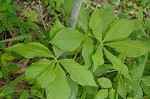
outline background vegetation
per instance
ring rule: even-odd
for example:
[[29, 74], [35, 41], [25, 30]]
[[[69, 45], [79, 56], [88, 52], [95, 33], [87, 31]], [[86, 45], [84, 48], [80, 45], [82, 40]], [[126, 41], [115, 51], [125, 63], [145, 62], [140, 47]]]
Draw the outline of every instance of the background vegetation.
[[75, 29], [69, 28], [70, 24], [70, 19], [75, 0], [0, 0], [0, 99], [149, 99], [150, 97], [150, 19], [150, 1], [148, 0], [82, 0], [82, 3]]

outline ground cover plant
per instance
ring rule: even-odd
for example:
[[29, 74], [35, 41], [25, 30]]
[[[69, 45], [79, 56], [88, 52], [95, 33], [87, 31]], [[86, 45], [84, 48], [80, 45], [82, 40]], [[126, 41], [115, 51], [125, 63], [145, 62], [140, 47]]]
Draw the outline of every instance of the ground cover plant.
[[150, 12], [149, 8], [150, 4], [149, 0], [123, 1], [108, 0], [104, 1], [92, 0], [42, 0], [35, 0], [20, 1], [7, 0], [3, 1], [0, 1], [0, 30], [1, 34], [0, 49], [0, 54], [1, 58], [0, 65], [0, 98], [5, 99], [149, 99], [150, 97], [150, 52]]

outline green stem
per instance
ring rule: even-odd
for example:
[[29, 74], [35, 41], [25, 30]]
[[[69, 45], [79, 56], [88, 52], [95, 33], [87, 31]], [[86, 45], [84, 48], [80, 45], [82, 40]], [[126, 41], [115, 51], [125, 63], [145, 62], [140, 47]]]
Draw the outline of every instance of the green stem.
[[119, 77], [117, 77], [116, 84], [115, 92], [114, 99], [118, 99], [118, 87], [120, 82], [121, 72], [123, 71], [118, 72], [119, 76], [118, 74]]
[[86, 89], [83, 88], [83, 93], [82, 91], [81, 99], [86, 99]]
[[17, 91], [13, 91], [3, 92], [3, 91], [10, 87], [14, 87], [15, 86], [19, 83], [25, 79], [25, 74], [22, 74], [22, 75], [15, 79], [14, 81], [10, 82], [11, 83], [7, 85], [0, 89], [0, 99], [10, 93], [16, 92]]
[[7, 87], [10, 86], [14, 87], [15, 86], [19, 83], [25, 79], [25, 74], [22, 74], [22, 75], [15, 79], [14, 81], [10, 82], [11, 83], [5, 86], [1, 89], [0, 90], [1, 91]]

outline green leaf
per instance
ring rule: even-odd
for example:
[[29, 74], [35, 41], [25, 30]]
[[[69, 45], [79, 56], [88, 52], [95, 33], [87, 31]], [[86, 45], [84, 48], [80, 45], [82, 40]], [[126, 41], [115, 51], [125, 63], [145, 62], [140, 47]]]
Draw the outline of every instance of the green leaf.
[[139, 86], [137, 91], [137, 95], [136, 93], [135, 98], [132, 99], [142, 99], [143, 97], [143, 92], [140, 86]]
[[99, 66], [94, 72], [94, 76], [98, 76], [99, 77], [106, 73], [107, 72], [109, 68], [107, 67], [109, 67], [113, 68], [111, 64], [106, 64]]
[[124, 54], [119, 54], [118, 57], [124, 64], [126, 57], [126, 55]]
[[115, 91], [112, 87], [109, 91], [109, 97], [110, 99], [114, 99], [115, 93]]
[[78, 48], [84, 38], [85, 38], [83, 34], [76, 30], [71, 28], [64, 28], [59, 31], [57, 33], [54, 38], [54, 40], [53, 38], [50, 42], [54, 45], [65, 51], [73, 51], [77, 48]]
[[94, 48], [94, 43], [92, 39], [88, 37], [85, 41], [84, 46], [83, 44], [82, 55], [83, 56], [85, 63], [85, 65], [89, 67], [92, 66], [92, 62], [91, 55], [93, 54]]
[[9, 56], [5, 59], [9, 61], [16, 59], [12, 56]]
[[30, 17], [30, 12], [29, 12], [26, 10], [24, 10], [23, 13], [25, 17]]
[[55, 46], [53, 46], [53, 50], [56, 57], [57, 58], [63, 54], [61, 53], [65, 52], [59, 48]]
[[24, 91], [19, 98], [20, 99], [28, 99], [29, 95], [28, 91]]
[[115, 69], [123, 75], [125, 75], [123, 76], [130, 80], [132, 80], [130, 74], [129, 76], [129, 72], [127, 67], [123, 62], [122, 64], [121, 60], [112, 54], [107, 50], [104, 48], [105, 56], [106, 54], [107, 60], [108, 58], [113, 65], [114, 69]]
[[2, 60], [2, 65], [5, 66], [7, 65], [7, 62], [4, 60]]
[[71, 93], [69, 85], [67, 82], [67, 79], [65, 73], [62, 69], [58, 63], [55, 69], [56, 77], [57, 78], [53, 81], [55, 82], [52, 82], [47, 88], [46, 86], [46, 91], [47, 99], [68, 99], [70, 95], [70, 91]]
[[8, 76], [8, 70], [7, 72], [6, 68], [2, 68], [1, 71], [3, 78], [5, 78], [5, 80]]
[[21, 40], [25, 38], [31, 38], [33, 36], [30, 34], [24, 34], [22, 35], [21, 35], [14, 37], [8, 39], [2, 40], [0, 42], [6, 42], [10, 41]]
[[88, 14], [86, 10], [85, 5], [82, 4], [81, 9], [80, 7], [79, 17], [78, 15], [77, 25], [75, 25], [83, 30], [85, 31], [83, 32], [87, 32], [88, 30]]
[[104, 99], [108, 97], [108, 90], [106, 89], [103, 89], [99, 90], [95, 98], [96, 99]]
[[51, 51], [43, 45], [39, 43], [34, 42], [26, 44], [21, 43], [14, 45], [5, 49], [8, 51], [12, 51], [16, 52], [16, 53], [21, 55], [26, 58], [42, 57], [54, 57]]
[[54, 61], [51, 61], [46, 59], [42, 59], [39, 61], [31, 64], [31, 66], [27, 68], [26, 73], [26, 77], [28, 80], [32, 80], [36, 79], [37, 83], [43, 88], [46, 87], [55, 80], [56, 76], [54, 72], [54, 69], [53, 71], [55, 64], [54, 66]]
[[0, 6], [0, 11], [4, 11], [7, 10], [7, 9], [9, 5], [8, 3], [2, 3]]
[[8, 58], [8, 53], [7, 55], [6, 53], [2, 55], [1, 58], [2, 60], [6, 60], [7, 56]]
[[15, 64], [10, 64], [6, 67], [11, 71], [13, 72], [17, 72], [19, 69], [19, 67]]
[[143, 12], [141, 6], [138, 11], [138, 20], [142, 21], [143, 19]]
[[123, 99], [126, 98], [126, 91], [127, 91], [125, 86], [126, 86], [125, 82], [122, 76], [121, 76], [118, 83], [118, 90], [117, 90], [120, 95]]
[[104, 25], [103, 26], [103, 32], [107, 30], [108, 29], [110, 24], [114, 21], [115, 17], [115, 16], [112, 9], [102, 9], [101, 7], [100, 12], [100, 16], [103, 21]]
[[147, 96], [150, 95], [150, 86], [146, 86], [146, 85], [142, 83], [141, 86], [144, 92]]
[[63, 1], [64, 0], [54, 0], [56, 4], [56, 7], [62, 6], [61, 5]]
[[63, 28], [65, 27], [60, 23], [60, 22], [57, 17], [56, 19], [53, 26], [50, 31], [50, 39], [52, 40], [53, 39], [57, 32]]
[[91, 1], [89, 0], [82, 0], [82, 2], [86, 4], [90, 4]]
[[135, 81], [137, 84], [138, 80], [140, 80], [140, 78], [143, 74], [143, 68], [142, 70], [143, 66], [141, 63], [140, 65], [135, 67], [135, 68], [131, 70], [131, 73], [133, 81]]
[[134, 29], [134, 23], [133, 25], [132, 21], [130, 21], [123, 19], [121, 19], [116, 21], [112, 24], [111, 24], [110, 28], [107, 33], [103, 41], [103, 42], [106, 41], [117, 41], [126, 39], [132, 32]]
[[146, 27], [146, 28], [150, 29], [150, 20], [148, 18], [143, 20], [146, 22], [144, 23]]
[[65, 12], [67, 13], [68, 17], [70, 17], [72, 11], [74, 6], [75, 0], [72, 0], [70, 3], [70, 0], [64, 0], [64, 6], [63, 4]]
[[146, 76], [141, 79], [144, 84], [148, 86], [150, 86], [150, 76]]
[[75, 61], [71, 59], [63, 59], [65, 60], [60, 60], [60, 62], [66, 70], [70, 75], [71, 79], [76, 82], [80, 84], [81, 85], [82, 85], [97, 86], [94, 80], [92, 73], [91, 74], [90, 70], [88, 70], [84, 67]]
[[103, 53], [102, 46], [100, 45], [98, 45], [95, 52], [92, 56], [92, 58], [94, 65], [94, 72], [100, 65], [104, 64]]
[[[140, 30], [142, 26], [142, 24], [140, 20], [136, 19], [133, 19], [135, 20], [131, 20], [133, 21], [135, 30]], [[136, 36], [137, 36], [137, 35], [136, 34]]]
[[102, 41], [102, 35], [103, 25], [103, 21], [100, 16], [102, 15], [100, 15], [100, 11], [97, 7], [92, 14], [90, 20], [89, 25], [93, 32], [93, 33], [97, 40]]
[[[96, 95], [98, 91], [98, 87], [89, 86], [85, 86], [83, 87], [84, 89], [82, 90], [85, 90], [87, 94], [88, 95], [88, 94], [92, 96], [95, 96]], [[88, 98], [88, 96], [86, 97]]]
[[67, 80], [70, 87], [71, 91], [69, 99], [76, 99], [78, 92], [78, 84], [75, 82], [69, 77], [67, 77]]
[[[30, 88], [30, 93], [35, 95], [41, 98], [41, 99], [45, 99], [44, 96], [45, 98], [45, 94], [43, 94], [43, 92], [44, 90], [40, 88], [36, 87], [38, 86], [34, 86]], [[34, 98], [35, 98], [35, 97], [34, 96]]]
[[3, 76], [0, 70], [0, 78], [4, 77]]
[[120, 53], [124, 54], [128, 57], [132, 57], [132, 58], [140, 56], [146, 54], [146, 53], [148, 50], [148, 46], [140, 41], [136, 40], [137, 41], [133, 40], [123, 40], [125, 41], [112, 42], [105, 45], [107, 45], [113, 48], [115, 48], [116, 51]]
[[111, 88], [112, 86], [112, 85], [111, 81], [107, 78], [102, 77], [104, 78], [99, 78], [98, 81], [100, 85], [104, 88]]
[[[4, 99], [3, 98], [2, 96], [4, 96], [9, 95], [13, 93], [15, 88], [12, 86], [8, 86], [4, 87], [1, 91], [0, 89], [0, 98]], [[6, 93], [7, 93], [7, 94], [6, 95]], [[7, 98], [6, 97], [6, 99], [7, 99]]]

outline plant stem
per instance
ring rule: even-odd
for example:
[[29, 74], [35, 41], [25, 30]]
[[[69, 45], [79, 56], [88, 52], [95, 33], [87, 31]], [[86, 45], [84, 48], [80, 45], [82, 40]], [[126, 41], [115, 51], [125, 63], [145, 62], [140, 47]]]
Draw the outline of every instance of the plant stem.
[[73, 9], [70, 20], [70, 27], [75, 28], [77, 20], [81, 6], [82, 2], [82, 0], [75, 0], [74, 8]]
[[14, 87], [15, 86], [19, 83], [25, 79], [25, 74], [22, 74], [22, 75], [15, 79], [14, 81], [10, 82], [11, 83], [5, 86], [1, 89], [0, 90], [1, 91], [7, 87], [10, 86]]

